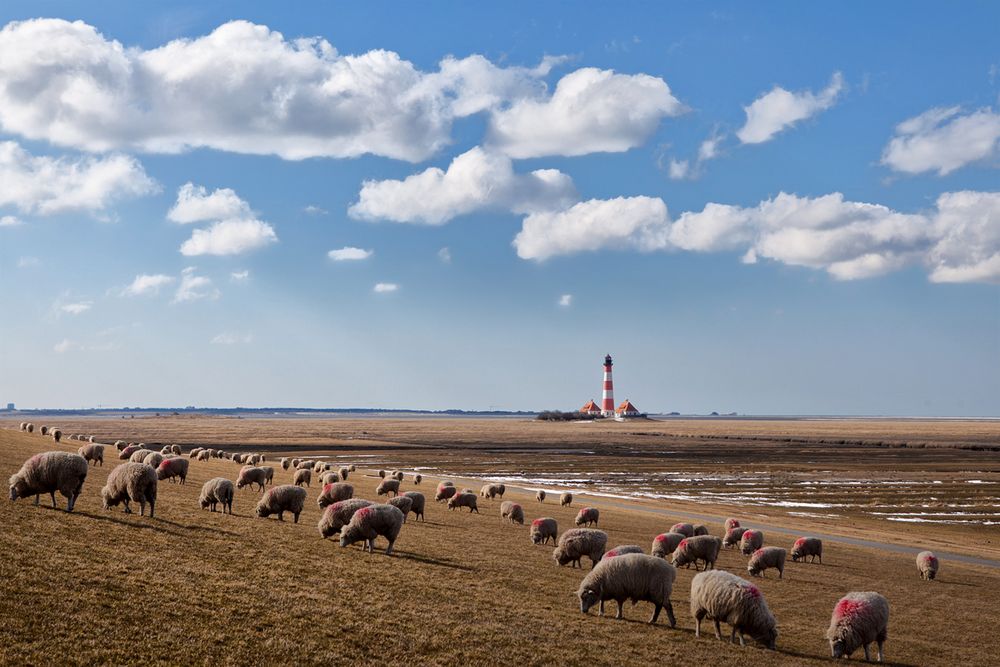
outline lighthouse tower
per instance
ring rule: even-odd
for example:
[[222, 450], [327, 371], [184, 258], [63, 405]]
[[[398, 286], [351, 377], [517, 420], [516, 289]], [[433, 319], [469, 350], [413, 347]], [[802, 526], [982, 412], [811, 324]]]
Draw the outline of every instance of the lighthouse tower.
[[607, 417], [615, 417], [615, 407], [613, 395], [612, 368], [613, 363], [610, 355], [606, 355], [604, 362], [604, 370], [603, 389], [601, 409], [602, 416]]

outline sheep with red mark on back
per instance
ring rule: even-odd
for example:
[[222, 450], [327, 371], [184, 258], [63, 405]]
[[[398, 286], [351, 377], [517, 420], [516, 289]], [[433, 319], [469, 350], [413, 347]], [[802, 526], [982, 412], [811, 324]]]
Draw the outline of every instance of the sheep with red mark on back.
[[783, 573], [786, 557], [786, 549], [775, 547], [763, 547], [756, 550], [752, 553], [748, 562], [747, 569], [748, 573], [753, 576], [764, 576], [765, 571], [772, 568], [777, 569], [779, 573], [779, 579], [783, 577]]
[[800, 537], [794, 542], [791, 554], [793, 562], [798, 562], [801, 558], [804, 562], [806, 558], [811, 558], [810, 562], [814, 562], [818, 558], [822, 565], [822, 539], [811, 537]]
[[738, 634], [740, 646], [745, 646], [744, 634], [750, 635], [753, 639], [769, 649], [775, 650], [778, 633], [774, 616], [770, 611], [760, 590], [753, 584], [731, 573], [720, 570], [703, 571], [693, 577], [691, 585], [690, 604], [691, 613], [696, 623], [695, 637], [700, 637], [700, 626], [703, 619], [707, 618], [714, 621], [716, 638], [722, 640], [720, 622], [725, 622], [732, 627], [731, 641], [735, 642]]
[[685, 537], [678, 544], [672, 556], [672, 562], [675, 567], [685, 566], [693, 563], [697, 570], [699, 561], [703, 562], [706, 570], [713, 569], [723, 542], [721, 538], [705, 535], [703, 536]]
[[740, 541], [740, 549], [742, 554], [748, 556], [763, 546], [764, 538], [762, 531], [751, 529], [744, 532]]
[[500, 509], [501, 518], [509, 523], [523, 525], [524, 521], [524, 514], [522, 506], [520, 504], [510, 501], [502, 501]]
[[189, 468], [189, 460], [177, 457], [162, 460], [157, 469], [157, 476], [160, 481], [167, 479], [173, 481], [176, 477], [182, 485], [186, 484], [186, 478]]
[[658, 535], [654, 538], [651, 550], [651, 555], [664, 558], [673, 554], [679, 544], [685, 537], [679, 533], [668, 532]]
[[338, 482], [325, 484], [317, 499], [317, 503], [320, 508], [324, 508], [337, 502], [353, 498], [354, 492], [354, 487], [349, 484]]
[[344, 526], [348, 524], [354, 513], [360, 509], [375, 504], [370, 501], [362, 499], [354, 498], [333, 503], [326, 508], [318, 523], [318, 529], [323, 539], [327, 538], [340, 532]]
[[586, 507], [579, 511], [574, 521], [576, 526], [590, 526], [597, 525], [600, 513], [597, 508]]
[[939, 559], [932, 551], [921, 551], [916, 558], [916, 564], [918, 572], [923, 580], [934, 580], [939, 568]]
[[549, 517], [542, 517], [532, 521], [529, 534], [532, 543], [536, 545], [545, 544], [550, 540], [555, 544], [558, 536], [558, 525], [556, 519]]
[[404, 515], [400, 509], [391, 505], [386, 504], [364, 507], [356, 511], [349, 522], [341, 531], [340, 547], [347, 547], [359, 541], [364, 541], [366, 550], [370, 553], [374, 553], [374, 542], [377, 537], [383, 537], [389, 541], [385, 554], [391, 555], [404, 521]]
[[848, 657], [859, 648], [863, 648], [866, 661], [870, 659], [869, 645], [874, 641], [877, 645], [879, 663], [884, 661], [884, 643], [886, 639], [889, 617], [889, 605], [887, 599], [877, 592], [850, 592], [838, 601], [834, 608], [826, 636], [830, 643], [831, 653], [834, 658]]

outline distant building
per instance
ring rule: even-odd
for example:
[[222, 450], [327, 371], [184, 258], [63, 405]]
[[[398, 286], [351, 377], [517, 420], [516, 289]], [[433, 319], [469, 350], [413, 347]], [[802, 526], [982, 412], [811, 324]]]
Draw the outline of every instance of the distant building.
[[618, 407], [615, 412], [617, 417], [622, 417], [624, 418], [641, 416], [641, 414], [635, 406], [626, 398]]
[[580, 408], [579, 412], [590, 415], [596, 416], [601, 414], [601, 410], [599, 406], [591, 399], [590, 401], [581, 408]]
[[14, 411], [16, 410], [15, 403], [8, 403], [6, 407], [7, 411]]

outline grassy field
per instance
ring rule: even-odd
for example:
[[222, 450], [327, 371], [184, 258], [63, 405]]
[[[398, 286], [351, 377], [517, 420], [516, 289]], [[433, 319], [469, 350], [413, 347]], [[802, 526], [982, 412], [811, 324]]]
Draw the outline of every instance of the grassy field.
[[[849, 590], [877, 590], [888, 597], [893, 608], [886, 654], [890, 663], [915, 665], [994, 664], [992, 634], [1000, 619], [995, 602], [1000, 591], [1000, 570], [945, 561], [938, 582], [921, 582], [910, 556], [828, 542], [823, 565], [787, 564], [785, 580], [757, 580], [779, 622], [778, 653], [694, 638], [687, 597], [693, 570], [680, 570], [673, 597], [679, 627], [647, 626], [648, 604], [626, 610], [626, 621], [581, 614], [574, 594], [583, 573], [554, 565], [550, 547], [534, 547], [527, 538], [528, 529], [499, 523], [499, 502], [481, 501], [481, 515], [454, 512], [429, 501], [426, 523], [406, 523], [393, 556], [369, 555], [319, 538], [315, 484], [299, 525], [251, 516], [259, 492], [237, 491], [234, 517], [204, 512], [196, 504], [201, 483], [220, 474], [234, 480], [240, 466], [227, 461], [192, 462], [187, 486], [162, 483], [155, 520], [101, 509], [98, 490], [117, 461], [109, 448], [107, 465], [92, 470], [74, 514], [33, 507], [28, 500], [0, 503], [4, 538], [0, 543], [0, 664], [199, 663], [229, 664], [326, 663], [364, 659], [421, 664], [512, 662], [523, 664], [659, 664], [680, 658], [726, 665], [818, 663], [830, 659], [824, 634], [834, 602]], [[364, 461], [401, 461], [400, 465], [443, 468], [467, 458], [486, 467], [539, 453], [567, 443], [555, 431], [576, 425], [503, 424], [483, 427], [366, 420], [162, 420], [58, 421], [64, 432], [192, 444], [211, 443], [232, 451], [323, 451], [357, 463], [356, 496], [372, 498], [378, 479]], [[649, 513], [650, 501], [602, 507], [601, 528], [609, 533], [609, 546], [635, 543], [645, 547], [676, 518]], [[946, 448], [940, 466], [954, 472], [994, 463], [997, 455], [949, 446], [958, 443], [989, 444], [995, 434], [970, 432], [961, 438], [941, 436], [934, 427], [920, 440]], [[30, 454], [51, 449], [74, 450], [80, 443], [62, 443], [8, 429], [0, 431], [0, 471], [11, 475]], [[572, 442], [608, 457], [635, 449], [640, 466], [658, 451], [645, 441], [658, 436], [586, 432]], [[577, 510], [537, 502], [514, 489], [506, 495], [524, 503], [527, 518], [554, 516], [565, 530]], [[745, 559], [726, 551], [718, 567], [745, 574]], [[910, 452], [919, 457], [929, 449], [893, 449], [871, 445], [873, 454]], [[893, 436], [917, 443], [920, 429], [909, 425]], [[431, 499], [436, 480], [432, 475], [418, 489]], [[278, 470], [275, 481], [288, 484], [292, 474]], [[670, 423], [631, 430], [678, 428]], [[970, 548], [978, 531], [967, 530]], [[726, 508], [705, 506], [711, 515]], [[793, 457], [779, 465], [798, 465]]]

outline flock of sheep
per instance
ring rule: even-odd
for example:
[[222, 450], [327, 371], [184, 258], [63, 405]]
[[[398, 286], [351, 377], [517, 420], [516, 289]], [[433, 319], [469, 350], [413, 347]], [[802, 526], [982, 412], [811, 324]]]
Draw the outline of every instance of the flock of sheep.
[[[670, 598], [678, 567], [694, 565], [699, 572], [691, 581], [690, 608], [698, 637], [702, 620], [713, 620], [717, 639], [722, 639], [720, 623], [731, 625], [731, 641], [745, 645], [745, 635], [770, 649], [776, 649], [777, 624], [759, 588], [740, 576], [713, 568], [722, 548], [737, 548], [748, 558], [747, 572], [760, 577], [770, 568], [783, 578], [787, 550], [765, 545], [762, 531], [743, 527], [736, 518], [726, 519], [724, 537], [711, 536], [706, 526], [680, 522], [653, 539], [649, 556], [639, 545], [621, 545], [607, 551], [607, 533], [594, 527], [601, 520], [598, 508], [585, 507], [576, 514], [575, 527], [559, 534], [557, 520], [549, 516], [532, 520], [528, 537], [534, 545], [554, 544], [553, 558], [557, 564], [579, 567], [584, 556], [593, 564], [577, 590], [583, 614], [596, 604], [603, 615], [605, 601], [617, 602], [617, 618], [622, 618], [625, 601], [653, 603], [652, 624], [665, 609], [671, 628], [677, 624]], [[323, 539], [339, 534], [342, 548], [362, 541], [364, 549], [373, 553], [377, 537], [387, 540], [386, 554], [390, 554], [409, 513], [424, 520], [425, 496], [418, 491], [399, 492], [404, 472], [380, 470], [376, 496], [391, 496], [384, 505], [354, 497], [354, 487], [346, 481], [356, 467], [309, 459], [281, 458], [279, 467], [292, 473], [292, 484], [273, 486], [275, 472], [262, 455], [227, 453], [217, 449], [195, 448], [184, 459], [179, 445], [166, 445], [158, 451], [120, 440], [114, 445], [122, 462], [109, 475], [100, 495], [105, 510], [124, 503], [125, 513], [131, 513], [130, 503], [139, 503], [141, 515], [154, 516], [159, 480], [185, 484], [190, 460], [228, 459], [242, 465], [235, 483], [221, 476], [204, 483], [199, 500], [202, 509], [232, 513], [235, 490], [255, 486], [263, 493], [254, 510], [259, 518], [290, 513], [297, 524], [314, 473], [323, 485], [316, 502], [323, 512], [317, 528]], [[57, 491], [67, 498], [67, 511], [72, 511], [84, 485], [90, 465], [103, 465], [105, 447], [92, 436], [73, 435], [68, 439], [84, 441], [77, 454], [55, 451], [33, 454], [9, 480], [11, 500], [34, 495], [37, 506], [40, 494], [49, 494], [55, 508]], [[835, 605], [827, 635], [833, 657], [849, 656], [860, 648], [870, 660], [869, 645], [875, 643], [882, 662], [890, 609], [886, 598], [875, 592], [849, 592]], [[503, 484], [485, 483], [478, 494], [443, 480], [437, 487], [434, 501], [445, 502], [450, 510], [463, 508], [479, 513], [477, 498], [500, 499], [500, 519], [512, 524], [525, 525], [524, 508], [518, 502], [502, 501], [506, 488]], [[792, 561], [822, 562], [823, 541], [813, 537], [800, 537], [791, 548]], [[925, 550], [916, 557], [917, 571], [923, 579], [934, 579], [940, 564], [935, 554]], [[38, 430], [58, 442], [63, 438], [60, 429], [43, 426]], [[573, 495], [565, 491], [559, 501], [561, 506], [572, 506]], [[20, 430], [34, 433], [34, 424], [24, 422]], [[535, 499], [544, 504], [545, 490], [538, 490]], [[413, 483], [419, 486], [422, 475], [414, 474]]]

